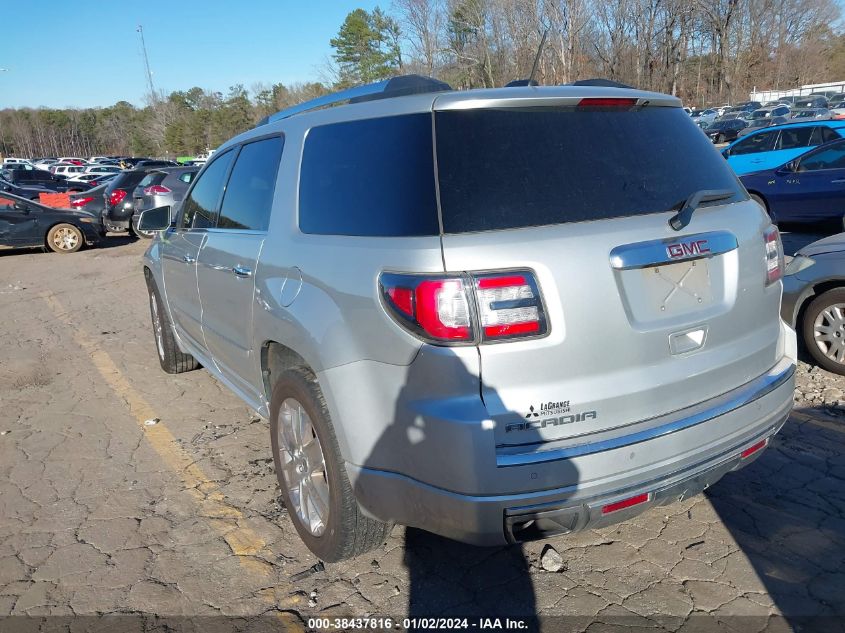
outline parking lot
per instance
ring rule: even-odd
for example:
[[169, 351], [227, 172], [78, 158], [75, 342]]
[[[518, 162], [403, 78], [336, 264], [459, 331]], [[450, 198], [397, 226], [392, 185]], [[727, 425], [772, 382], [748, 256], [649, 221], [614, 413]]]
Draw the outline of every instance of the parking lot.
[[796, 412], [763, 456], [747, 469], [731, 474], [705, 495], [653, 510], [619, 526], [510, 548], [478, 549], [398, 526], [382, 549], [347, 563], [322, 565], [304, 548], [280, 503], [270, 454], [268, 425], [202, 370], [172, 377], [160, 371], [154, 347], [140, 257], [147, 243], [112, 236], [104, 247], [66, 256], [32, 251], [0, 252], [0, 312], [3, 316], [0, 402], [0, 615], [158, 614], [162, 616], [240, 616], [239, 623], [278, 622], [307, 630], [311, 616], [377, 614], [391, 617], [457, 615], [540, 617], [547, 630], [601, 630], [633, 625], [672, 630], [841, 630], [837, 616], [845, 615], [845, 409], [845, 380], [802, 363]]

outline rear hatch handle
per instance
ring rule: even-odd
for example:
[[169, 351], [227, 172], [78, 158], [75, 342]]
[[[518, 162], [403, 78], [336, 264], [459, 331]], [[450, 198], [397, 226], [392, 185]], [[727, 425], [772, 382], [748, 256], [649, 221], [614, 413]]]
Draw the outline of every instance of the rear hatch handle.
[[730, 190], [698, 190], [689, 196], [678, 213], [669, 219], [669, 224], [672, 229], [679, 231], [688, 225], [691, 220], [693, 213], [702, 202], [708, 202], [727, 199], [736, 195], [736, 191]]

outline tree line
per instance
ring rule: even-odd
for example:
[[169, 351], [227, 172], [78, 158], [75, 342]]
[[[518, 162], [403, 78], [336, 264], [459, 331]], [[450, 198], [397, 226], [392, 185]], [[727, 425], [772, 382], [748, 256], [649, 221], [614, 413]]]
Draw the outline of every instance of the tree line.
[[232, 86], [226, 94], [197, 87], [167, 94], [150, 94], [140, 108], [123, 100], [109, 107], [80, 109], [21, 108], [0, 110], [0, 151], [5, 155], [41, 156], [106, 154], [168, 156], [196, 155], [247, 129], [268, 114], [330, 91], [405, 73], [416, 73], [438, 77], [458, 89], [501, 86], [530, 74], [541, 40], [545, 37], [534, 78], [543, 86], [601, 76], [640, 88], [676, 94], [688, 105], [711, 105], [744, 100], [752, 89], [783, 89], [811, 83], [845, 79], [845, 37], [834, 28], [841, 16], [836, 0], [394, 0], [389, 10], [351, 11], [330, 43], [334, 53], [320, 81], [286, 86], [281, 83]]

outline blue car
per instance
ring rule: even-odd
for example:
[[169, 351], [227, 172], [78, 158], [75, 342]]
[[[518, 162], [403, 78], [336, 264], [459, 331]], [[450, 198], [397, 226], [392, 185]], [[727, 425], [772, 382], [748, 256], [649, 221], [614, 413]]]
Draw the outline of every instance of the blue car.
[[792, 123], [764, 129], [747, 135], [734, 142], [726, 148], [722, 152], [737, 175], [776, 168], [801, 155], [812, 148], [837, 139], [845, 137], [845, 120], [826, 120], [801, 123]]
[[765, 208], [773, 222], [814, 222], [834, 220], [840, 224], [845, 213], [845, 139], [839, 139], [811, 150], [775, 168], [742, 175], [740, 179], [752, 197]]

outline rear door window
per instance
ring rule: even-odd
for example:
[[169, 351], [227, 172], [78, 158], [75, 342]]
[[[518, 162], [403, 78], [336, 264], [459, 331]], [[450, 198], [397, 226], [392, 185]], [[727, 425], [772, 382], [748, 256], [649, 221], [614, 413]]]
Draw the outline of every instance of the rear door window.
[[182, 214], [179, 227], [184, 229], [213, 227], [215, 223], [216, 210], [222, 194], [224, 186], [234, 154], [231, 149], [215, 159], [206, 169], [202, 175], [194, 184], [182, 207]]
[[389, 237], [438, 235], [439, 231], [436, 202], [433, 159], [431, 114], [424, 113], [345, 122], [312, 128], [306, 137], [302, 159], [299, 196], [299, 226], [303, 233]]
[[243, 145], [238, 155], [229, 179], [219, 215], [217, 227], [227, 229], [266, 231], [268, 226], [274, 191], [284, 140], [280, 137], [272, 137]]
[[435, 117], [437, 159], [443, 228], [447, 234], [597, 220], [677, 210], [692, 193], [704, 189], [728, 189], [736, 192], [737, 200], [745, 198], [731, 169], [681, 108], [645, 107], [627, 110], [585, 109], [570, 106], [437, 111]]
[[776, 150], [794, 149], [804, 147], [808, 147], [815, 128], [814, 126], [806, 126], [795, 128], [785, 128], [780, 130], [780, 135], [775, 146]]

